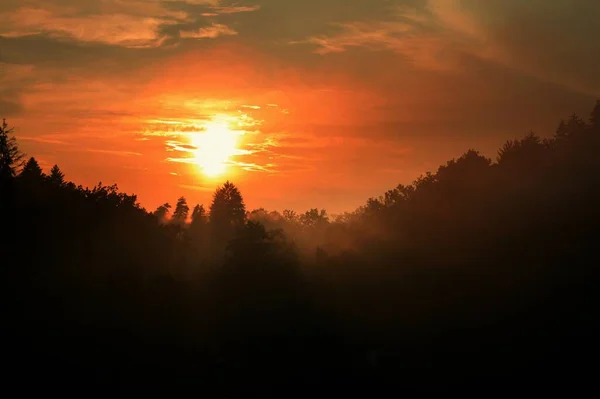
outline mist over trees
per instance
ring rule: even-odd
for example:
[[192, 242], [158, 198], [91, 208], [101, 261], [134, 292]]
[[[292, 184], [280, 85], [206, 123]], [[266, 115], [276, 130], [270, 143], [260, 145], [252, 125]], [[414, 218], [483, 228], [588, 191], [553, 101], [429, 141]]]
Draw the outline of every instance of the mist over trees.
[[115, 186], [82, 187], [70, 181], [56, 164], [46, 175], [34, 157], [26, 159], [6, 121], [0, 127], [0, 208], [3, 212], [0, 252], [3, 331], [8, 348], [4, 355], [9, 369], [4, 378], [22, 386], [74, 386], [131, 387], [140, 392], [195, 392], [210, 397], [334, 395], [465, 391], [576, 392], [593, 387], [598, 328], [600, 192], [600, 100], [586, 119], [573, 115], [560, 122], [553, 136], [544, 139], [533, 133], [506, 142], [493, 160], [472, 149], [409, 184], [400, 184], [349, 213], [332, 217], [323, 209], [270, 211], [265, 209], [247, 210], [241, 191], [230, 181], [217, 188], [210, 204], [188, 204], [184, 196], [151, 212], [140, 207], [136, 196], [123, 193]]

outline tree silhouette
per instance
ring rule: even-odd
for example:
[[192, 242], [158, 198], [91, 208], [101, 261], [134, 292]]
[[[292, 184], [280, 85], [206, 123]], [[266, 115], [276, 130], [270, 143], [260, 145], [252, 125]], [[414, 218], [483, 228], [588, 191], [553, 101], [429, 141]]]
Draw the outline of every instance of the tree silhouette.
[[232, 256], [232, 264], [239, 265], [242, 263], [254, 265], [259, 268], [261, 264], [267, 257], [271, 256], [273, 251], [277, 249], [274, 239], [278, 237], [278, 233], [268, 232], [262, 224], [256, 222], [250, 221], [243, 228], [239, 229], [236, 235], [227, 246]]
[[189, 210], [189, 206], [187, 205], [187, 201], [184, 197], [180, 197], [176, 204], [175, 211], [173, 212], [172, 223], [183, 225], [187, 221]]
[[267, 230], [274, 230], [282, 228], [287, 221], [284, 218], [279, 212], [275, 211], [268, 211], [263, 208], [259, 208], [247, 213], [247, 220], [262, 224]]
[[326, 210], [322, 209], [320, 212], [316, 207], [305, 212], [304, 214], [300, 215], [299, 219], [300, 223], [306, 227], [317, 227], [322, 226], [328, 223], [329, 221]]
[[44, 176], [43, 172], [39, 164], [35, 158], [31, 157], [25, 164], [19, 175], [19, 178], [27, 182], [40, 181]]
[[590, 144], [587, 149], [590, 153], [594, 153], [599, 145], [600, 147], [600, 100], [598, 100], [595, 106], [590, 115], [589, 122], [589, 140]]
[[283, 219], [290, 223], [296, 223], [298, 220], [298, 213], [292, 210], [287, 209], [282, 212]]
[[569, 131], [566, 122], [563, 120], [561, 120], [554, 134], [555, 141], [563, 141], [567, 140]]
[[65, 185], [64, 174], [57, 165], [54, 165], [51, 169], [48, 179], [53, 185], [57, 186], [61, 186]]
[[210, 208], [210, 212], [211, 222], [223, 223], [238, 226], [242, 225], [244, 223], [246, 215], [245, 205], [241, 194], [236, 186], [232, 183], [228, 181], [221, 187], [217, 188], [213, 196], [213, 201]]
[[590, 127], [598, 134], [600, 134], [600, 100], [597, 100], [597, 101], [594, 108], [591, 113], [589, 120], [590, 124]]
[[499, 150], [497, 160], [498, 164], [513, 164], [513, 165], [526, 168], [540, 163], [540, 158], [542, 155], [544, 150], [544, 146], [540, 138], [532, 132], [531, 132], [522, 139], [518, 140], [510, 140], [505, 143], [503, 147]]
[[584, 136], [587, 126], [584, 120], [576, 114], [572, 114], [566, 124], [566, 135], [567, 139], [573, 143], [579, 141], [580, 138]]
[[483, 170], [487, 170], [491, 163], [490, 159], [482, 155], [477, 151], [471, 149], [457, 159], [451, 160], [445, 165], [441, 166], [438, 170], [436, 178], [437, 181], [454, 181], [458, 180], [460, 175], [462, 178], [474, 174], [478, 174]]
[[29, 191], [33, 195], [43, 195], [43, 190], [44, 188], [42, 183], [45, 182], [46, 177], [43, 172], [36, 159], [31, 157], [25, 164], [18, 176], [19, 183], [22, 183], [22, 187]]
[[0, 190], [3, 184], [9, 179], [16, 176], [19, 169], [22, 165], [22, 161], [24, 156], [17, 146], [16, 138], [12, 135], [14, 128], [9, 128], [5, 119], [4, 118], [1, 125], [0, 123]]
[[203, 205], [199, 204], [197, 204], [194, 208], [191, 217], [191, 224], [194, 225], [205, 224], [206, 222], [206, 212]]
[[206, 212], [203, 205], [197, 204], [194, 208], [191, 217], [190, 229], [192, 234], [197, 236], [197, 238], [204, 238], [203, 236], [205, 227], [207, 224], [207, 217]]
[[217, 247], [225, 247], [230, 239], [235, 235], [235, 231], [245, 223], [246, 215], [245, 205], [241, 194], [238, 188], [232, 183], [228, 181], [221, 187], [218, 187], [213, 196], [213, 200], [210, 207], [210, 222], [212, 237]]
[[171, 207], [170, 203], [165, 203], [157, 208], [154, 212], [154, 216], [158, 219], [159, 222], [164, 223], [166, 220], [170, 211]]

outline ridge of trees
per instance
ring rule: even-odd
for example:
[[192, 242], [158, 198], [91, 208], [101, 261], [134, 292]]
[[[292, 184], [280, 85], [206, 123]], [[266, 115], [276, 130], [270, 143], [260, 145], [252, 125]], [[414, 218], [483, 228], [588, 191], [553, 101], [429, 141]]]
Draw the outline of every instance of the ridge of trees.
[[236, 397], [267, 392], [273, 396], [300, 396], [316, 392], [325, 394], [374, 393], [400, 387], [405, 392], [435, 392], [494, 386], [555, 392], [558, 384], [571, 393], [594, 382], [586, 359], [596, 346], [600, 279], [598, 250], [600, 217], [600, 100], [587, 121], [575, 114], [560, 122], [552, 138], [543, 139], [532, 133], [505, 143], [493, 160], [472, 149], [407, 185], [401, 184], [350, 212], [332, 217], [318, 207], [299, 214], [294, 211], [247, 210], [241, 191], [230, 181], [216, 189], [211, 204], [190, 206], [184, 196], [149, 213], [138, 204], [137, 197], [120, 192], [117, 185], [85, 187], [69, 182], [56, 164], [47, 176], [34, 158], [25, 159], [6, 121], [0, 127], [0, 205], [5, 215], [0, 249], [2, 308], [15, 380], [22, 365], [30, 370], [25, 378], [41, 380], [59, 372], [91, 384], [99, 380], [139, 387], [163, 383], [169, 389], [196, 387], [200, 378], [207, 394], [217, 389], [220, 396]]

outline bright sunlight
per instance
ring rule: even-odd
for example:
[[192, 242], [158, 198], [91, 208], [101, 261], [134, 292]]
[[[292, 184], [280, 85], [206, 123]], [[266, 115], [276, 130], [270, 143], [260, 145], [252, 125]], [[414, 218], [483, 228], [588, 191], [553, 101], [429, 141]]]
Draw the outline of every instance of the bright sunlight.
[[196, 146], [195, 155], [196, 163], [202, 170], [205, 175], [209, 177], [216, 177], [222, 175], [226, 170], [232, 156], [236, 154], [238, 141], [239, 132], [231, 130], [226, 122], [214, 121], [206, 124], [203, 132], [196, 134], [192, 136], [192, 145]]

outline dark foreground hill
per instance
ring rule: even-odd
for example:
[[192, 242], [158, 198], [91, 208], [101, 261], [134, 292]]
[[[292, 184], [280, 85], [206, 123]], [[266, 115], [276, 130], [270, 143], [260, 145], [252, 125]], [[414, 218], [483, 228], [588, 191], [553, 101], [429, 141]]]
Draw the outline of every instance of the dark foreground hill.
[[494, 162], [471, 150], [408, 186], [401, 185], [353, 212], [333, 220], [315, 209], [300, 215], [291, 212], [246, 211], [241, 194], [231, 182], [218, 189], [207, 212], [200, 204], [191, 211], [183, 197], [179, 199], [170, 219], [168, 203], [151, 214], [138, 205], [136, 197], [124, 194], [114, 187], [83, 188], [67, 181], [57, 166], [46, 176], [32, 157], [25, 165], [6, 124], [0, 132], [0, 207], [3, 211], [0, 246], [3, 388], [11, 391], [86, 395], [197, 395], [203, 397], [286, 397], [360, 395], [374, 396], [438, 392], [472, 393], [487, 397], [498, 393], [571, 394], [595, 390], [598, 330], [600, 191], [600, 102], [587, 122], [575, 116], [560, 124], [553, 138], [544, 140], [534, 135], [505, 143]]

